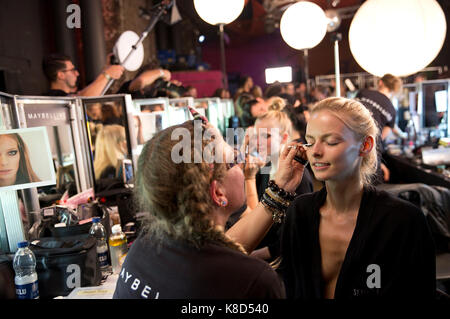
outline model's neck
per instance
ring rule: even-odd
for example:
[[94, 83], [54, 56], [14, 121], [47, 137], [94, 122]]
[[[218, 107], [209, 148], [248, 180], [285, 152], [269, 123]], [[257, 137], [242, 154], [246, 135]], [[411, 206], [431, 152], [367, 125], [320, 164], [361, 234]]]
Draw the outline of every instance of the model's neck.
[[354, 177], [346, 180], [337, 182], [335, 181], [327, 181], [326, 184], [327, 196], [326, 203], [331, 209], [337, 213], [343, 213], [352, 212], [359, 209], [360, 204], [363, 192], [363, 183], [359, 177]]

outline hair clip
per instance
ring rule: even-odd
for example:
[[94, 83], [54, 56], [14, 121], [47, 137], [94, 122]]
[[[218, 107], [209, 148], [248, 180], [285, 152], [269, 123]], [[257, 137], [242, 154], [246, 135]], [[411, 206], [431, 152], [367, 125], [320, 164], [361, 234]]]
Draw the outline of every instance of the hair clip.
[[195, 120], [201, 120], [205, 126], [206, 125], [209, 123], [207, 118], [199, 113], [193, 108], [189, 106], [187, 106], [187, 107], [194, 119]]

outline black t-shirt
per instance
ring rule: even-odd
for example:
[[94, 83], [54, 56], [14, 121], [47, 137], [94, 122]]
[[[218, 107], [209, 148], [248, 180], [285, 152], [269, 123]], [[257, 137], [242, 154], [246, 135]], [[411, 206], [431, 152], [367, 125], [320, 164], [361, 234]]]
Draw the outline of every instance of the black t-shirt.
[[387, 96], [377, 91], [365, 89], [360, 91], [356, 97], [365, 107], [369, 109], [379, 129], [379, 134], [376, 141], [378, 154], [377, 172], [375, 177], [374, 184], [378, 184], [383, 182], [383, 173], [380, 166], [380, 163], [382, 159], [382, 154], [384, 151], [384, 147], [383, 142], [381, 139], [381, 134], [384, 127], [389, 127], [394, 128], [395, 124], [396, 115], [396, 111], [392, 103]]
[[50, 89], [49, 91], [43, 94], [43, 96], [69, 96], [69, 94], [62, 90], [56, 89], [58, 90]]
[[364, 89], [357, 94], [356, 98], [371, 111], [372, 115], [380, 130], [380, 134], [383, 127], [387, 126], [393, 128], [395, 124], [396, 115], [396, 111], [392, 103], [387, 96], [377, 91]]
[[113, 298], [134, 299], [210, 299], [285, 298], [283, 285], [276, 273], [267, 263], [229, 248], [213, 244], [205, 244], [202, 248], [198, 249], [182, 242], [177, 242], [167, 239], [159, 248], [150, 240], [141, 236], [134, 242], [129, 251], [120, 272]]
[[[335, 290], [335, 299], [363, 297], [427, 298], [434, 298], [436, 286], [435, 277], [435, 251], [433, 241], [424, 214], [416, 206], [371, 187], [365, 188], [357, 218], [356, 225], [340, 271]], [[319, 239], [320, 209], [326, 199], [326, 187], [322, 190], [296, 198], [289, 208], [282, 234], [281, 245], [282, 262], [278, 270], [283, 277], [288, 298], [317, 299], [323, 298], [324, 283], [321, 274], [321, 252]], [[380, 279], [378, 285], [375, 276]]]

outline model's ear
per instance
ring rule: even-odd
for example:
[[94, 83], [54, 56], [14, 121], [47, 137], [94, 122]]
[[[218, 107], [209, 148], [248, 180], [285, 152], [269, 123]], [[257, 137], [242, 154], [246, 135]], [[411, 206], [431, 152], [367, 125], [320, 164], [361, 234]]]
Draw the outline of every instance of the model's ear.
[[374, 146], [374, 140], [372, 136], [366, 136], [361, 146], [360, 152], [360, 156], [364, 156], [370, 153], [372, 150]]

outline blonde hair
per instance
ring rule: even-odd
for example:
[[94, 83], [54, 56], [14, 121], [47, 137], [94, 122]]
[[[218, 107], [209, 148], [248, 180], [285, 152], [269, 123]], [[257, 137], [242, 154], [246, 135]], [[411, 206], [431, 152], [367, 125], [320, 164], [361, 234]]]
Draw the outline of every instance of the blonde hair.
[[[212, 180], [220, 181], [224, 178], [226, 171], [225, 163], [218, 163], [210, 164], [203, 161], [197, 164], [194, 160], [195, 153], [204, 150], [209, 141], [202, 139], [202, 147], [200, 151], [194, 145], [194, 121], [188, 121], [180, 125], [172, 126], [158, 133], [146, 143], [138, 160], [135, 188], [135, 192], [141, 211], [148, 212], [141, 228], [146, 236], [159, 245], [168, 238], [184, 241], [198, 248], [207, 243], [213, 243], [243, 252], [245, 252], [243, 247], [226, 236], [223, 231], [214, 225], [211, 214], [215, 207], [209, 191]], [[191, 138], [190, 142], [191, 158], [188, 164], [183, 162], [177, 163], [172, 160], [172, 150], [174, 146], [182, 141], [182, 137], [175, 138], [172, 134], [174, 130], [181, 128], [188, 129]]]
[[373, 177], [377, 169], [377, 154], [376, 143], [379, 130], [369, 110], [362, 104], [358, 101], [339, 97], [330, 97], [319, 102], [312, 106], [311, 115], [325, 110], [331, 112], [343, 122], [354, 134], [356, 140], [363, 142], [367, 136], [371, 136], [374, 141], [374, 145], [370, 153], [363, 157], [360, 169], [360, 175], [364, 185], [370, 185]]
[[97, 134], [95, 144], [95, 153], [94, 166], [95, 178], [99, 179], [105, 169], [112, 166], [112, 167], [117, 168], [119, 160], [126, 158], [124, 152], [120, 147], [120, 143], [126, 140], [126, 135], [124, 126], [119, 125], [115, 124], [113, 125], [104, 125], [101, 129]]
[[258, 117], [256, 121], [264, 120], [268, 119], [269, 120], [275, 120], [278, 125], [280, 129], [280, 134], [284, 134], [286, 131], [290, 137], [292, 133], [292, 124], [290, 119], [288, 115], [283, 110], [286, 105], [286, 103], [284, 99], [280, 97], [272, 97], [267, 100], [268, 105], [268, 112], [263, 115]]

